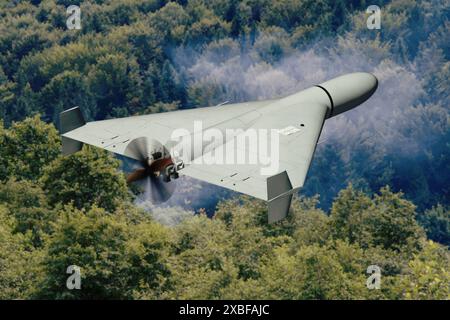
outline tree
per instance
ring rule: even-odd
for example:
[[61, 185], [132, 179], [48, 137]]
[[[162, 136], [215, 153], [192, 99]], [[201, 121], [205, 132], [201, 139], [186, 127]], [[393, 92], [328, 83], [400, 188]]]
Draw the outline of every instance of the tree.
[[[320, 207], [326, 210], [330, 208], [335, 196], [338, 192], [346, 187], [346, 181], [347, 177], [346, 170], [346, 164], [343, 160], [340, 154], [340, 147], [333, 142], [325, 145], [318, 145], [318, 150], [311, 165], [310, 172], [310, 179], [303, 190], [303, 194], [310, 196], [320, 194]], [[328, 170], [324, 170], [324, 168], [328, 168]]]
[[16, 97], [15, 98], [14, 90], [16, 86], [16, 82], [9, 81], [7, 77], [3, 71], [3, 69], [0, 65], [0, 119], [10, 119], [10, 113], [13, 108], [13, 104]]
[[165, 41], [164, 42], [169, 45], [173, 44], [180, 43], [186, 30], [186, 26], [189, 20], [189, 17], [184, 8], [180, 5], [174, 2], [170, 2], [162, 8], [149, 16], [149, 22], [150, 26], [156, 30], [160, 34], [161, 34]]
[[238, 270], [238, 278], [244, 280], [260, 278], [260, 266], [264, 259], [269, 259], [273, 254], [273, 248], [287, 241], [286, 237], [280, 232], [271, 234], [267, 229], [267, 211], [264, 204], [246, 197], [238, 199], [221, 202], [215, 211], [215, 218], [223, 221], [226, 225], [226, 229], [230, 234], [228, 240], [231, 244], [229, 255], [233, 264]]
[[41, 278], [40, 262], [42, 257], [41, 251], [33, 249], [28, 235], [20, 233], [13, 232], [16, 223], [7, 208], [0, 204], [0, 299], [26, 299], [31, 297], [34, 291], [38, 288], [38, 284]]
[[331, 27], [333, 31], [337, 31], [344, 24], [346, 20], [347, 11], [345, 1], [341, 0], [337, 0], [339, 1], [334, 1], [333, 9], [332, 10]]
[[231, 246], [229, 239], [230, 234], [222, 221], [215, 219], [211, 220], [203, 214], [186, 220], [176, 227], [173, 249], [174, 250], [170, 268], [174, 282], [172, 291], [167, 294], [169, 298], [184, 299], [217, 299], [221, 297], [222, 292], [237, 275], [238, 270], [232, 265], [232, 258], [230, 254]]
[[216, 15], [203, 4], [200, 2], [191, 1], [187, 7], [187, 13], [191, 16], [192, 23], [186, 31], [184, 38], [185, 43], [195, 48], [199, 48], [203, 45], [210, 43], [211, 41], [223, 38], [229, 33], [230, 25], [226, 22]]
[[428, 238], [431, 240], [438, 242], [445, 245], [450, 246], [450, 211], [441, 205], [437, 205], [437, 206], [425, 211], [425, 212], [418, 215], [418, 220], [425, 230]]
[[351, 243], [355, 242], [366, 248], [370, 244], [369, 234], [366, 234], [363, 226], [364, 216], [363, 216], [367, 209], [371, 206], [372, 202], [370, 198], [360, 191], [354, 189], [351, 183], [347, 188], [340, 191], [332, 206], [330, 217], [331, 231], [334, 238], [347, 240]]
[[162, 67], [160, 80], [158, 84], [157, 97], [163, 102], [167, 103], [182, 99], [183, 99], [183, 89], [181, 85], [179, 76], [169, 60], [167, 60]]
[[343, 299], [358, 298], [361, 290], [365, 286], [365, 281], [354, 281], [354, 276], [349, 274], [345, 273], [337, 258], [336, 253], [326, 248], [315, 245], [300, 247], [294, 254], [290, 254], [290, 250], [286, 247], [282, 247], [276, 251], [276, 257], [263, 266], [261, 272], [262, 273], [259, 285], [263, 287], [265, 293], [259, 298], [272, 299]]
[[54, 206], [59, 203], [66, 204], [72, 203], [78, 209], [90, 209], [94, 204], [112, 212], [118, 207], [130, 200], [130, 195], [122, 172], [118, 172], [120, 162], [115, 159], [106, 151], [92, 147], [85, 146], [82, 151], [69, 156], [58, 158], [46, 167], [43, 176], [40, 181], [44, 190], [47, 192], [49, 204]]
[[341, 191], [332, 208], [331, 215], [331, 223], [333, 234], [336, 239], [346, 239], [352, 243], [358, 243], [364, 248], [380, 246], [385, 249], [400, 251], [404, 250], [409, 254], [411, 254], [420, 248], [420, 241], [424, 238], [423, 230], [420, 228], [415, 219], [415, 206], [410, 202], [402, 198], [402, 193], [394, 193], [387, 187], [381, 189], [380, 194], [371, 199], [361, 192], [355, 190], [351, 185], [346, 189]]
[[[450, 124], [449, 118], [450, 36], [446, 1], [377, 1], [383, 5], [382, 32], [366, 30], [367, 1], [291, 0], [163, 0], [83, 1], [79, 0], [17, 1], [0, 1], [0, 219], [0, 298], [87, 298], [156, 299], [166, 298], [227, 299], [319, 299], [449, 299], [448, 248], [425, 241], [423, 226], [429, 239], [449, 243]], [[44, 121], [56, 123], [60, 110], [79, 104], [88, 120], [168, 111], [189, 107], [214, 105], [227, 100], [236, 102], [280, 96], [357, 68], [375, 73], [380, 81], [377, 93], [360, 108], [326, 122], [335, 138], [323, 148], [319, 146], [302, 194], [313, 198], [294, 198], [287, 220], [268, 225], [266, 203], [246, 197], [230, 198], [231, 191], [219, 191], [207, 202], [209, 207], [220, 197], [229, 198], [219, 203], [212, 219], [202, 210], [193, 218], [185, 213], [178, 219], [170, 213], [181, 208], [140, 211], [133, 205], [117, 161], [105, 152], [88, 147], [74, 155], [60, 158], [60, 140], [55, 128], [32, 116], [40, 112]], [[82, 30], [64, 33], [68, 4], [82, 4]], [[69, 291], [65, 286], [68, 265], [81, 264], [82, 291]], [[383, 273], [380, 291], [365, 288], [368, 265], [378, 265]], [[176, 227], [163, 227], [150, 218], [163, 216]], [[332, 207], [329, 217], [323, 210]], [[354, 184], [342, 191], [348, 181]], [[196, 200], [190, 206], [204, 205]]]
[[294, 207], [291, 214], [295, 216], [296, 223], [295, 224], [295, 230], [292, 235], [296, 242], [296, 246], [317, 244], [324, 245], [330, 237], [331, 231], [329, 220], [329, 217], [321, 210], [316, 208], [306, 209], [301, 209], [299, 210], [295, 208], [295, 202]]
[[280, 28], [273, 27], [265, 31], [267, 32], [260, 35], [256, 40], [254, 47], [256, 52], [262, 60], [268, 63], [273, 64], [279, 61], [286, 55], [291, 51], [290, 42], [288, 35], [284, 30]]
[[446, 299], [450, 298], [449, 288], [450, 278], [449, 266], [450, 264], [450, 257], [447, 249], [440, 246], [432, 241], [428, 241], [424, 246], [424, 250], [415, 255], [412, 260], [408, 263], [408, 269], [406, 274], [401, 276], [397, 290], [402, 294], [404, 298], [418, 300], [424, 299], [429, 300]]
[[0, 149], [0, 180], [5, 180], [8, 175], [9, 168], [8, 165], [8, 160], [7, 156], [5, 152], [6, 151], [3, 147], [5, 146], [5, 142], [6, 132], [7, 132], [4, 127], [3, 121], [0, 121], [0, 146], [2, 146]]
[[3, 136], [0, 140], [0, 147], [2, 158], [2, 162], [7, 166], [3, 168], [3, 174], [0, 179], [5, 180], [11, 177], [18, 179], [27, 179], [37, 181], [43, 173], [44, 167], [56, 158], [60, 153], [60, 138], [55, 128], [52, 124], [47, 124], [40, 120], [39, 114], [20, 122], [13, 123], [10, 129], [0, 131]]
[[155, 105], [150, 106], [142, 111], [141, 114], [159, 113], [164, 112], [176, 111], [178, 109], [179, 103], [180, 102], [174, 101], [176, 102], [168, 103], [164, 103], [160, 102], [153, 104]]
[[138, 73], [138, 67], [136, 62], [122, 54], [108, 54], [99, 58], [97, 64], [93, 66], [88, 76], [88, 82], [92, 92], [94, 92], [97, 100], [97, 112], [95, 116], [96, 119], [103, 119], [108, 116], [114, 116], [117, 108], [123, 109], [132, 114], [139, 110], [141, 106], [140, 103], [141, 94], [140, 89], [140, 79]]
[[367, 224], [367, 231], [372, 235], [372, 242], [374, 246], [380, 245], [387, 249], [391, 249], [400, 251], [405, 249], [409, 252], [414, 252], [420, 248], [420, 243], [424, 236], [423, 230], [417, 223], [415, 219], [416, 214], [414, 204], [402, 198], [403, 193], [394, 193], [387, 187], [380, 189], [380, 194], [374, 196], [373, 205], [367, 209], [367, 214], [365, 220]]
[[[36, 294], [36, 298], [69, 299], [130, 299], [135, 295], [139, 295], [144, 291], [147, 297], [158, 298], [161, 293], [165, 280], [169, 275], [166, 264], [168, 240], [168, 233], [162, 226], [151, 222], [141, 222], [136, 224], [127, 217], [127, 213], [121, 210], [111, 214], [100, 208], [94, 207], [86, 212], [80, 211], [70, 206], [66, 206], [61, 210], [60, 217], [55, 226], [55, 232], [49, 241], [45, 258], [43, 262], [45, 276]], [[70, 265], [80, 266], [81, 276], [81, 290], [67, 290], [66, 281], [69, 275], [65, 272]]]
[[93, 95], [90, 90], [87, 83], [86, 78], [76, 71], [64, 71], [52, 78], [48, 84], [43, 87], [40, 93], [40, 102], [48, 120], [54, 123], [58, 123], [59, 113], [71, 107], [78, 106], [88, 114], [91, 114], [92, 105], [95, 105], [95, 101]]
[[44, 191], [36, 183], [26, 180], [17, 181], [12, 179], [0, 186], [0, 201], [9, 211], [15, 222], [12, 230], [15, 233], [21, 233], [29, 237], [33, 246], [37, 248], [42, 247], [46, 236], [52, 232], [52, 224], [56, 218], [56, 212], [50, 209]]

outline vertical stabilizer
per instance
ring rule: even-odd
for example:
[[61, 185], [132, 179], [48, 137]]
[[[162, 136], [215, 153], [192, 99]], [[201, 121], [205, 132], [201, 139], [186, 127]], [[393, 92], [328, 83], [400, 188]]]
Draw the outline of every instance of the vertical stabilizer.
[[[85, 125], [86, 123], [79, 107], [75, 107], [68, 110], [64, 111], [60, 113], [60, 130], [61, 134], [69, 132]], [[65, 156], [76, 152], [82, 149], [83, 143], [66, 137], [62, 136], [62, 152]]]
[[272, 176], [267, 179], [268, 203], [268, 222], [273, 223], [281, 220], [285, 218], [288, 214], [293, 194], [293, 189], [290, 180], [286, 171], [285, 171], [273, 176]]

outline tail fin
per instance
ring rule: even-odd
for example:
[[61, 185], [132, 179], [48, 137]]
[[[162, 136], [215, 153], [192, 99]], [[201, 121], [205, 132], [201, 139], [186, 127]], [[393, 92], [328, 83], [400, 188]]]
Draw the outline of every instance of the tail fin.
[[[85, 125], [86, 123], [79, 107], [75, 107], [68, 110], [64, 111], [60, 113], [60, 130], [61, 134], [63, 134], [71, 131]], [[83, 143], [69, 138], [62, 135], [62, 151], [63, 155], [68, 155], [76, 152], [82, 149]]]
[[267, 179], [268, 201], [268, 222], [273, 223], [279, 221], [283, 219], [287, 216], [290, 207], [294, 189], [293, 189], [288, 175], [286, 171], [285, 171], [273, 176], [272, 176]]

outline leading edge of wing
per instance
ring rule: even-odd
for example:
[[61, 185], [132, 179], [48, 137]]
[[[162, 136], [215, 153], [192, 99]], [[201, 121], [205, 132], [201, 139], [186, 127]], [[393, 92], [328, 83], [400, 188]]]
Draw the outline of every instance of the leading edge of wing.
[[195, 121], [202, 120], [204, 128], [210, 127], [227, 119], [232, 119], [241, 115], [263, 107], [276, 101], [277, 99], [241, 103], [210, 107], [182, 110], [121, 118], [89, 122], [84, 120], [81, 110], [77, 107], [65, 111], [60, 114], [60, 124], [62, 136], [65, 137], [63, 142], [66, 148], [63, 147], [63, 153], [67, 154], [78, 151], [78, 147], [74, 147], [74, 141], [88, 144], [105, 149], [111, 152], [124, 155], [123, 153], [128, 143], [133, 139], [142, 136], [150, 137], [164, 143], [168, 141], [173, 131], [182, 128], [192, 133]]

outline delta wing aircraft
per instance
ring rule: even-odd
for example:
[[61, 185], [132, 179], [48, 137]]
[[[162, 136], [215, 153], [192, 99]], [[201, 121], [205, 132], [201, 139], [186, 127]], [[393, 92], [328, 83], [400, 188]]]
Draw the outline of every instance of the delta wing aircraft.
[[[360, 72], [343, 75], [297, 93], [278, 99], [232, 104], [162, 113], [99, 121], [85, 122], [81, 110], [77, 107], [65, 111], [60, 114], [60, 125], [63, 147], [63, 154], [67, 155], [79, 151], [84, 143], [105, 149], [131, 161], [131, 171], [127, 176], [127, 182], [150, 186], [154, 201], [166, 201], [173, 190], [170, 186], [172, 181], [181, 174], [258, 198], [268, 202], [268, 220], [270, 224], [286, 217], [289, 211], [292, 197], [303, 185], [325, 120], [356, 107], [368, 99], [377, 90], [378, 82], [373, 74]], [[262, 175], [261, 164], [249, 164], [209, 163], [205, 157], [227, 144], [226, 152], [250, 151], [237, 149], [243, 147], [235, 142], [250, 130], [275, 130], [279, 133], [278, 142], [278, 169], [270, 175]], [[216, 129], [222, 132], [228, 129], [239, 129], [235, 135], [227, 135], [223, 142], [208, 141], [192, 149], [186, 161], [170, 153], [176, 143], [185, 140], [191, 140], [196, 135], [210, 129]], [[174, 140], [173, 132], [183, 127], [185, 133]], [[198, 120], [202, 120], [202, 129], [194, 124]]]

